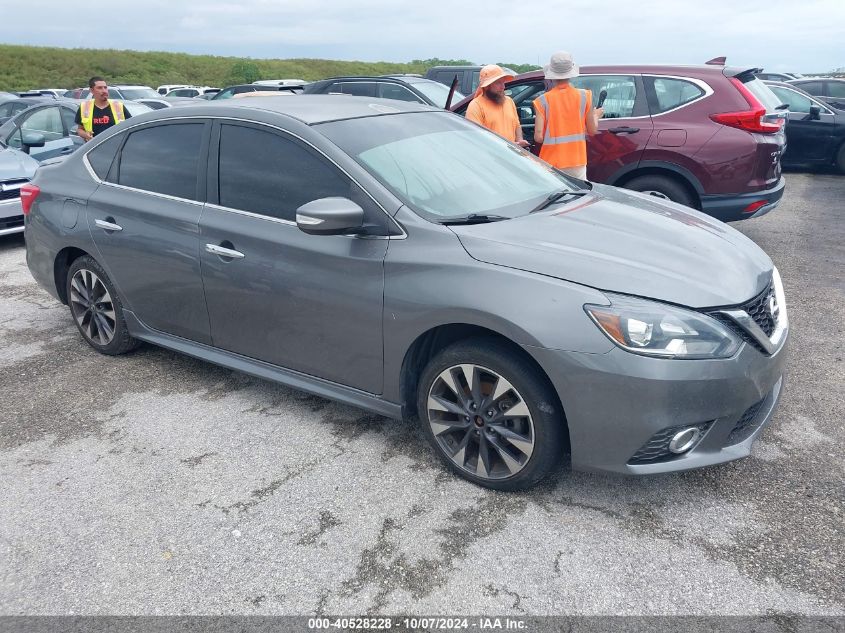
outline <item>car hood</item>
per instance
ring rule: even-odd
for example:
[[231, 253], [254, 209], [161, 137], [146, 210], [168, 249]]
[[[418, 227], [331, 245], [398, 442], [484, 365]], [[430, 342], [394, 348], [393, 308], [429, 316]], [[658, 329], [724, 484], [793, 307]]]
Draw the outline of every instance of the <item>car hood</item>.
[[0, 181], [23, 179], [32, 179], [39, 165], [37, 161], [26, 154], [13, 148], [2, 148], [0, 151]]
[[470, 256], [480, 261], [550, 276], [603, 290], [639, 296], [696, 308], [733, 305], [745, 302], [763, 290], [770, 278], [773, 265], [768, 256], [752, 241], [722, 222], [696, 211], [656, 197], [595, 184], [593, 190], [583, 197], [538, 213], [493, 223], [451, 227]]

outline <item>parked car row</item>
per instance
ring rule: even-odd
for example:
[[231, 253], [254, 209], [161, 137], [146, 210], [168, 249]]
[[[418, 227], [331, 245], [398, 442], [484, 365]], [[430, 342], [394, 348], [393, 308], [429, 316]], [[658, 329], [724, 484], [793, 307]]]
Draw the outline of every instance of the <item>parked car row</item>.
[[[698, 67], [585, 67], [574, 85], [591, 89], [595, 101], [605, 91], [604, 112], [599, 134], [589, 139], [589, 179], [667, 198], [727, 221], [756, 217], [774, 208], [783, 192], [780, 164], [832, 166], [845, 173], [845, 113], [831, 104], [832, 94], [816, 97], [800, 89], [802, 84], [824, 93], [839, 94], [839, 81], [831, 78], [804, 79], [797, 75], [770, 73], [709, 64]], [[148, 87], [136, 85], [109, 86], [114, 97], [132, 101], [131, 112], [197, 104], [195, 97], [175, 95], [180, 90], [205, 91], [202, 97], [213, 100], [273, 94], [344, 94], [444, 106], [453, 82], [471, 94], [478, 84], [478, 66], [430, 68], [427, 78], [414, 75], [336, 77], [307, 84], [300, 80], [266, 80], [224, 88], [159, 86], [158, 92], [170, 88], [164, 98]], [[34, 91], [35, 97], [0, 96], [0, 124], [13, 120], [0, 128], [0, 138], [6, 147], [22, 151], [38, 161], [70, 153], [83, 142], [74, 133], [73, 116], [79, 103], [55, 97], [59, 89]], [[517, 105], [525, 139], [533, 140], [533, 99], [546, 89], [541, 72], [518, 75], [506, 89]], [[469, 101], [459, 89], [453, 95], [454, 111], [463, 114]], [[760, 77], [788, 77], [790, 82], [761, 82]]]

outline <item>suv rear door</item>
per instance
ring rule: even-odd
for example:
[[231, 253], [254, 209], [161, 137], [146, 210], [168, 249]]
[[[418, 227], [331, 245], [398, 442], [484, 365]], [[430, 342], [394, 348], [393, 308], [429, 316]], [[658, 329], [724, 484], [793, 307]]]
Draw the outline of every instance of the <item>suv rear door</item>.
[[635, 166], [639, 164], [651, 136], [653, 127], [644, 90], [642, 77], [637, 74], [583, 74], [570, 82], [577, 88], [591, 90], [594, 108], [598, 105], [601, 91], [606, 89], [607, 95], [603, 105], [604, 114], [599, 123], [599, 133], [588, 137], [588, 180], [606, 183], [612, 182], [614, 175], [624, 167]]

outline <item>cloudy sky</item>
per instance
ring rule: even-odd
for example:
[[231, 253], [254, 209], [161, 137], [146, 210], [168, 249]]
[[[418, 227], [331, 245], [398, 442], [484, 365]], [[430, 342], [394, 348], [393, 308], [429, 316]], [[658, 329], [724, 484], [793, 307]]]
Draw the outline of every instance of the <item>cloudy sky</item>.
[[772, 70], [819, 72], [845, 66], [845, 0], [768, 0], [762, 3], [733, 0], [558, 1], [492, 0], [423, 1], [411, 4], [389, 0], [357, 0], [350, 2], [323, 0], [132, 0], [113, 3], [81, 3], [64, 0], [38, 0], [22, 3], [0, 0], [5, 7], [16, 6], [40, 18], [26, 22], [25, 28], [3, 29], [0, 42], [14, 44], [171, 51], [262, 58], [308, 57], [372, 61], [406, 61], [431, 58], [466, 59], [476, 62], [545, 63], [554, 50], [570, 50], [580, 64], [611, 63], [699, 63], [724, 54], [731, 65], [757, 65]]

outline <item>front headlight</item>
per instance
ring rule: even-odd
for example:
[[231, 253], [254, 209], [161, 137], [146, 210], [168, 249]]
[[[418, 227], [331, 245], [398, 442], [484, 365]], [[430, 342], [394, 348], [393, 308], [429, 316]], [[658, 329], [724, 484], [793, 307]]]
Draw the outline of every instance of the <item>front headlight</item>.
[[626, 296], [606, 294], [611, 301], [611, 306], [588, 304], [584, 306], [586, 312], [606, 335], [615, 343], [624, 349], [633, 353], [667, 358], [696, 359], [728, 358], [734, 355], [741, 345], [741, 340], [726, 327], [716, 320], [706, 315], [661, 303]]

